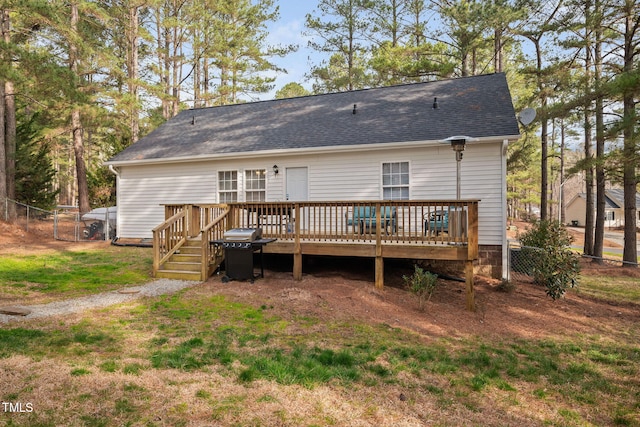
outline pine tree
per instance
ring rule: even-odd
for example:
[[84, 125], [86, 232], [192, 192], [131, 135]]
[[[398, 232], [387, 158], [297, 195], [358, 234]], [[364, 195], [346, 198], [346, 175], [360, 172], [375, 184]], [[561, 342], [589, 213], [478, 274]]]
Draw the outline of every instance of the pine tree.
[[365, 38], [367, 31], [368, 23], [365, 17], [369, 3], [365, 0], [319, 0], [318, 5], [317, 17], [309, 13], [306, 18], [307, 35], [314, 37], [308, 44], [312, 49], [330, 54], [329, 63], [323, 63], [312, 67], [310, 75], [317, 83], [314, 87], [316, 92], [325, 92], [335, 90], [349, 90], [360, 89], [368, 86], [367, 67], [367, 44]]
[[443, 22], [445, 29], [439, 31], [439, 39], [448, 45], [452, 56], [458, 63], [457, 69], [460, 76], [476, 75], [480, 69], [479, 64], [483, 56], [487, 57], [489, 42], [487, 33], [490, 28], [486, 9], [487, 3], [473, 0], [433, 0]]
[[[292, 50], [292, 46], [274, 47], [266, 46], [266, 23], [277, 20], [279, 14], [278, 8], [274, 6], [274, 0], [260, 0], [254, 3], [248, 0], [220, 0], [214, 13], [214, 25], [210, 49], [206, 49], [206, 56], [209, 57], [218, 74], [214, 85], [216, 104], [221, 105], [242, 102], [245, 98], [256, 94], [265, 93], [272, 89], [275, 78], [265, 72], [283, 71], [270, 61], [271, 57], [284, 55]], [[209, 74], [208, 81], [213, 80]]]
[[[557, 30], [558, 25], [556, 19], [562, 4], [562, 0], [548, 6], [550, 10], [542, 13], [542, 6], [538, 0], [533, 0], [529, 10], [538, 11], [536, 19], [529, 22], [527, 26], [517, 30], [518, 34], [528, 39], [534, 46], [536, 58], [534, 67], [524, 70], [524, 72], [533, 76], [537, 91], [537, 96], [540, 108], [544, 111], [548, 106], [549, 98], [553, 93], [553, 73], [559, 67], [545, 66], [545, 52], [543, 41]], [[549, 118], [543, 115], [540, 120], [541, 126], [540, 136], [541, 146], [541, 163], [540, 220], [546, 220], [548, 215], [548, 149], [549, 127]]]
[[637, 266], [637, 229], [636, 222], [638, 217], [636, 202], [639, 157], [638, 127], [639, 119], [636, 98], [640, 85], [640, 66], [638, 62], [640, 55], [640, 6], [635, 0], [623, 0], [619, 8], [619, 16], [623, 23], [621, 30], [621, 34], [623, 41], [622, 83], [619, 87], [623, 105], [623, 132], [624, 144], [623, 148], [624, 158], [623, 166], [624, 204], [625, 221], [624, 232], [624, 244], [623, 259], [627, 266]]
[[25, 118], [17, 127], [16, 166], [16, 201], [46, 210], [52, 210], [56, 205], [56, 198], [58, 191], [54, 190], [55, 169], [52, 165], [50, 145], [45, 141], [42, 135], [42, 127], [38, 122], [39, 116], [36, 114], [29, 118]]
[[298, 83], [292, 82], [283, 86], [281, 89], [276, 92], [275, 97], [277, 99], [281, 99], [295, 97], [306, 96], [312, 94]]
[[[0, 160], [4, 160], [4, 166], [0, 172], [1, 175], [0, 182], [4, 184], [4, 189], [0, 192], [0, 196], [15, 200], [16, 192], [15, 177], [16, 159], [15, 155], [16, 151], [16, 121], [15, 88], [14, 83], [11, 77], [13, 73], [14, 63], [10, 48], [11, 44], [11, 19], [9, 9], [2, 8], [0, 11], [0, 41], [4, 46], [3, 53], [0, 57], [5, 68], [2, 73], [6, 78], [0, 77], [0, 83], [3, 87], [1, 92], [2, 96], [0, 101], [3, 105], [1, 109], [4, 118], [0, 121], [0, 133], [2, 133], [2, 137], [0, 141], [3, 145], [2, 153], [0, 153]], [[15, 219], [15, 209], [14, 205], [9, 205], [7, 212], [7, 220]]]
[[373, 18], [374, 26], [369, 30], [370, 38], [374, 40], [374, 45], [371, 53], [370, 68], [374, 71], [373, 84], [377, 86], [430, 80], [440, 77], [446, 77], [452, 75], [456, 65], [447, 54], [446, 45], [442, 42], [426, 42], [424, 15], [427, 10], [423, 0], [387, 0], [380, 2], [372, 2], [369, 7]]

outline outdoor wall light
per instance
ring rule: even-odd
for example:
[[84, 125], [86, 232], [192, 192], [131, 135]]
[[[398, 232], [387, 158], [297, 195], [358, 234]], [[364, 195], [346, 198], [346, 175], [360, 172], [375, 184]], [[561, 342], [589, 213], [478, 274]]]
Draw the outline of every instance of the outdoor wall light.
[[275, 175], [278, 175], [279, 173], [279, 169], [277, 165], [274, 165], [273, 167], [273, 171]]

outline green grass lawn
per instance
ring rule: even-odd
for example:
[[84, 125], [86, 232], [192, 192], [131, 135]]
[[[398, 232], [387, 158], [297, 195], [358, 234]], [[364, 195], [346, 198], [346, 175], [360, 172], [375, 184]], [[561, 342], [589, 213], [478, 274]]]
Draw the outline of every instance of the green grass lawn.
[[580, 284], [576, 291], [584, 294], [593, 296], [602, 299], [619, 302], [632, 302], [640, 305], [640, 278], [628, 277], [621, 276], [613, 277], [604, 274], [602, 275], [582, 275], [580, 279]]
[[0, 292], [12, 295], [28, 295], [34, 293], [51, 296], [62, 296], [69, 297], [106, 291], [124, 286], [145, 283], [150, 280], [152, 261], [152, 253], [150, 248], [129, 248], [110, 247], [95, 250], [75, 251], [54, 251], [32, 255], [18, 255], [4, 254], [0, 255]]

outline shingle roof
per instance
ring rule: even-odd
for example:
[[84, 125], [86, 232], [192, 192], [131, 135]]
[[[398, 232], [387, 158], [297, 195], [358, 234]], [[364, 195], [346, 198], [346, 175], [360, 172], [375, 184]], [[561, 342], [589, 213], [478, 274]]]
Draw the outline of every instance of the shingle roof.
[[[622, 189], [615, 188], [613, 189], [607, 189], [605, 192], [607, 196], [613, 198], [611, 199], [615, 199], [617, 205], [621, 205], [618, 207], [623, 208], [624, 206], [624, 190]], [[636, 207], [640, 208], [640, 195], [638, 192], [636, 195]]]
[[[624, 189], [605, 189], [605, 207], [611, 209], [620, 209], [624, 207]], [[636, 207], [640, 209], [640, 194], [636, 194]], [[586, 199], [586, 193], [580, 193], [576, 196], [583, 199]]]
[[[110, 159], [109, 163], [170, 158], [184, 158], [236, 153], [415, 141], [432, 141], [444, 139], [453, 135], [465, 135], [474, 137], [517, 136], [519, 131], [505, 75], [500, 73], [479, 76], [312, 96], [188, 110], [183, 111], [148, 135]], [[436, 97], [438, 109], [432, 108]], [[352, 113], [356, 104], [356, 114]]]

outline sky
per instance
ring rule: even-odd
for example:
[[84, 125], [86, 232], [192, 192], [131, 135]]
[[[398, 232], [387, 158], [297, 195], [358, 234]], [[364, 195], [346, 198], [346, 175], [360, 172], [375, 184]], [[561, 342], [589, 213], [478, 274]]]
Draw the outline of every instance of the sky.
[[276, 78], [274, 91], [261, 95], [260, 100], [273, 99], [276, 91], [289, 82], [298, 82], [310, 90], [311, 84], [305, 81], [305, 75], [311, 68], [310, 58], [312, 55], [314, 64], [320, 62], [320, 55], [307, 48], [308, 39], [303, 34], [306, 14], [312, 13], [316, 5], [316, 1], [300, 0], [279, 0], [280, 19], [268, 26], [269, 35], [267, 40], [270, 45], [299, 45], [298, 51], [281, 58], [275, 57], [271, 60], [281, 68], [287, 69], [288, 74], [278, 73]]

